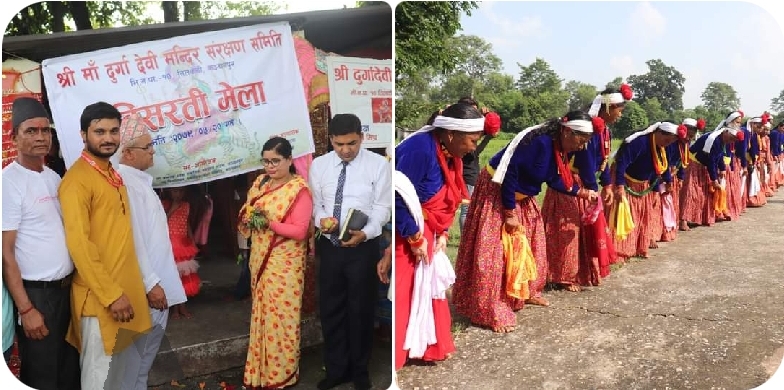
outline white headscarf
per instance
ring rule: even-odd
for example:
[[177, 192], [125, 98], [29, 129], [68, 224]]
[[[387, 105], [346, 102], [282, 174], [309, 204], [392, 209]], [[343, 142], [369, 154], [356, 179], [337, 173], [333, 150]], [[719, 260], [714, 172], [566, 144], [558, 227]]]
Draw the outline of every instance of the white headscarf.
[[647, 135], [652, 133], [658, 129], [663, 131], [674, 135], [678, 135], [678, 125], [674, 124], [670, 122], [656, 122], [644, 130], [636, 132], [629, 136], [624, 140], [624, 143], [629, 143], [641, 136]]
[[743, 113], [739, 111], [733, 111], [733, 112], [729, 114], [726, 118], [722, 120], [714, 130], [714, 131], [718, 131], [720, 129], [724, 127], [728, 127], [726, 125], [734, 120], [739, 117], [743, 117]]
[[753, 123], [760, 123], [762, 122], [762, 118], [760, 117], [754, 117], [747, 120], [746, 125], [747, 130], [751, 131], [751, 126], [749, 126]]
[[714, 130], [708, 137], [703, 148], [703, 152], [709, 153], [716, 139], [723, 131], [727, 131], [734, 136], [737, 136], [738, 132], [742, 130], [730, 127], [726, 125], [739, 117], [743, 117], [743, 112], [736, 110], [729, 114], [726, 118], [722, 120]]
[[703, 152], [708, 153], [710, 152], [716, 139], [725, 131], [729, 132], [732, 136], [738, 136], [736, 135], [743, 130], [727, 127], [725, 127], [720, 130], [711, 132], [707, 139], [703, 148]]
[[697, 120], [692, 118], [685, 118], [681, 123], [687, 126], [697, 127]]
[[443, 128], [449, 130], [464, 132], [480, 132], [484, 131], [485, 118], [484, 117], [472, 119], [464, 119], [448, 117], [438, 115], [434, 120], [432, 125], [426, 125], [410, 135], [398, 144], [398, 146], [407, 140], [412, 136], [417, 134], [429, 132], [437, 128]]
[[[492, 181], [496, 183], [501, 184], [503, 180], [514, 152], [519, 144], [526, 135], [532, 131], [542, 127], [547, 123], [542, 123], [537, 125], [529, 127], [523, 130], [514, 137], [507, 147], [497, 167], [493, 176]], [[573, 120], [558, 123], [580, 133], [589, 134], [593, 134], [594, 131], [592, 122], [585, 120]]]
[[626, 101], [623, 96], [620, 92], [615, 92], [608, 94], [604, 95], [600, 94], [595, 97], [589, 109], [588, 114], [592, 117], [596, 117], [602, 104], [608, 105], [615, 104], [620, 104]]

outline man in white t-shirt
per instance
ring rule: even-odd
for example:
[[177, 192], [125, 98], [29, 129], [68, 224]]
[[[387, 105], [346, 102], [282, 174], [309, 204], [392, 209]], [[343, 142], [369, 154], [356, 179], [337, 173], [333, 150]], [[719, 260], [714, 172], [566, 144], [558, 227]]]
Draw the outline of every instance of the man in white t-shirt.
[[67, 248], [60, 204], [58, 199], [59, 175], [44, 165], [44, 158], [48, 154], [52, 141], [52, 131], [47, 111], [39, 101], [31, 98], [18, 98], [12, 104], [12, 140], [18, 151], [18, 158], [2, 170], [2, 259], [4, 284], [12, 297], [19, 315], [17, 334], [21, 364], [20, 381], [36, 390], [80, 389], [80, 368], [78, 351], [65, 341], [71, 318], [70, 291], [74, 267]]
[[145, 125], [138, 117], [124, 119], [121, 125], [121, 138], [118, 150], [114, 156], [119, 156], [118, 170], [126, 186], [129, 199], [135, 249], [147, 295], [153, 327], [151, 332], [140, 337], [134, 341], [134, 346], [123, 351], [125, 359], [122, 390], [147, 390], [148, 375], [165, 333], [169, 315], [169, 307], [186, 302], [187, 298], [176, 266], [169, 236], [167, 218], [161, 202], [152, 187], [153, 177], [144, 171], [153, 166], [154, 145]]

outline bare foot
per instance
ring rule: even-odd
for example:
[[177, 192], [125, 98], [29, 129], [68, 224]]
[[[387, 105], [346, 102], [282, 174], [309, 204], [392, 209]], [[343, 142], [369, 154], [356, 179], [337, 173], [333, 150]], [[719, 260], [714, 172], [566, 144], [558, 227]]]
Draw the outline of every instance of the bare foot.
[[497, 327], [494, 327], [492, 330], [497, 333], [509, 333], [514, 331], [516, 327], [514, 326], [501, 326]]
[[658, 247], [658, 245], [656, 241], [655, 240], [651, 240], [650, 242], [649, 249], [657, 249]]
[[189, 311], [185, 305], [186, 304], [180, 304], [182, 305], [178, 305], [181, 316], [182, 316], [187, 319], [191, 319], [193, 316]]
[[174, 308], [171, 313], [171, 319], [174, 320], [178, 320], [181, 318], [180, 315], [178, 308]]
[[549, 302], [545, 299], [541, 297], [533, 297], [526, 300], [525, 299], [525, 303], [533, 305], [543, 306], [545, 307], [549, 306]]
[[572, 284], [566, 284], [561, 286], [567, 291], [574, 292], [580, 292], [581, 290], [580, 286]]
[[681, 231], [690, 231], [690, 227], [688, 225], [687, 221], [681, 221], [680, 228]]

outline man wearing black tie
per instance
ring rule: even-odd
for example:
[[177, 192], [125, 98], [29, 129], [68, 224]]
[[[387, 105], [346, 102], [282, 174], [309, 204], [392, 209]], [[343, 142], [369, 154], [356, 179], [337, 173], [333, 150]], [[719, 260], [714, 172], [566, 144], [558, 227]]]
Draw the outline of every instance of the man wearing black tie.
[[[376, 275], [376, 265], [379, 260], [379, 237], [390, 216], [391, 204], [391, 170], [385, 158], [361, 147], [363, 137], [361, 122], [354, 114], [336, 114], [329, 123], [328, 132], [333, 151], [313, 160], [308, 177], [314, 204], [314, 219], [322, 234], [317, 244], [320, 258], [319, 285], [320, 315], [325, 346], [325, 358], [326, 378], [318, 383], [318, 389], [325, 390], [353, 380], [355, 389], [371, 389], [368, 367], [373, 341], [373, 331], [378, 279]], [[368, 216], [368, 223], [360, 230], [350, 230], [348, 241], [339, 241], [338, 234], [350, 208], [359, 210]]]

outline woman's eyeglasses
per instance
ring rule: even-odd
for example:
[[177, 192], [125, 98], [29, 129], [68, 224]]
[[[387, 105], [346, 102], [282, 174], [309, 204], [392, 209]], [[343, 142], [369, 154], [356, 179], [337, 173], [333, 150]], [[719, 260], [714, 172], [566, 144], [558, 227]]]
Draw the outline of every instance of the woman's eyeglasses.
[[283, 160], [279, 158], [267, 159], [261, 158], [261, 163], [265, 166], [277, 167], [282, 161]]

